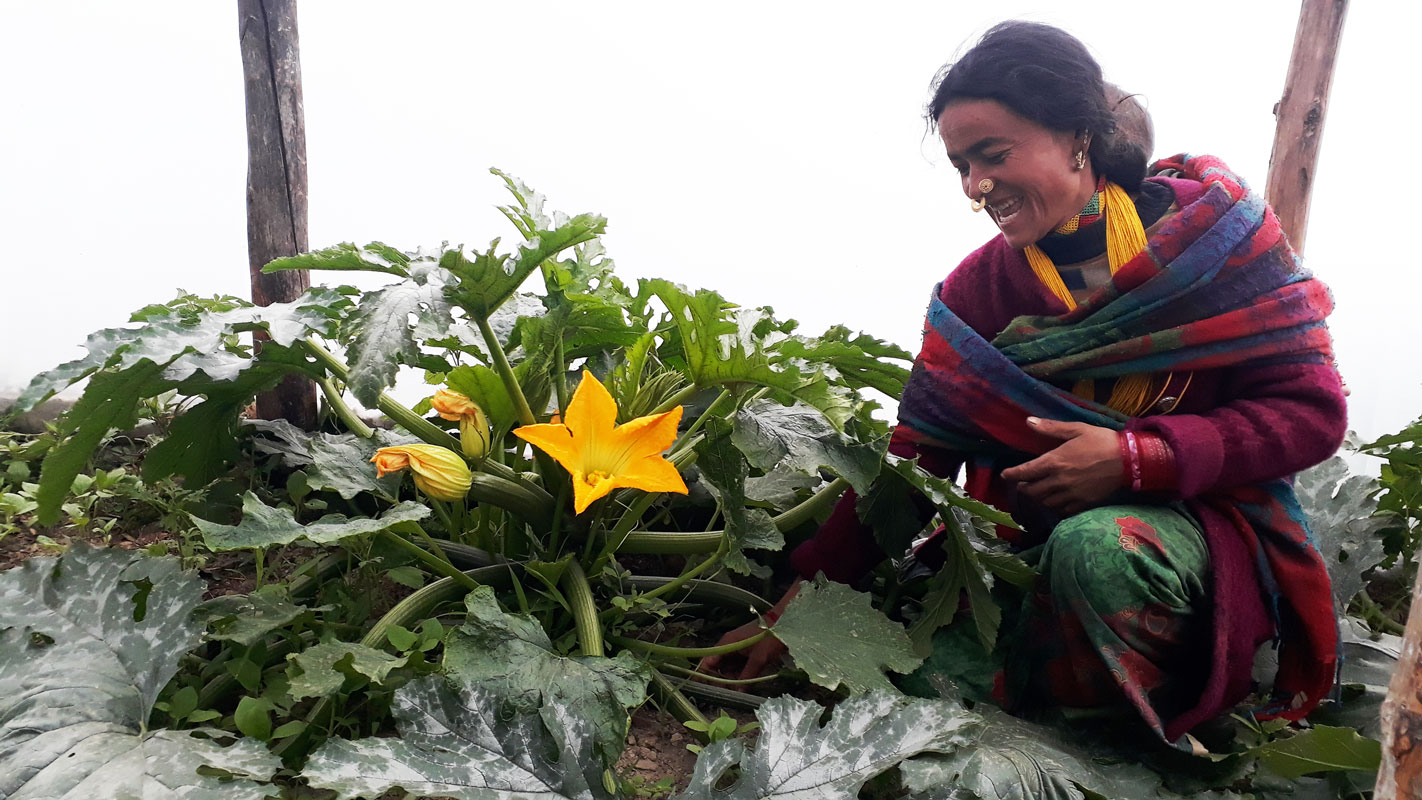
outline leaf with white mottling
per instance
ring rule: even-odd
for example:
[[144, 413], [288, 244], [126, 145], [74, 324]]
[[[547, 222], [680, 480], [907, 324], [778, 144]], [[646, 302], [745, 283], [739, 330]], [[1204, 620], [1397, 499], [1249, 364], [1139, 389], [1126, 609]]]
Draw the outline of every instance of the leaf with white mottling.
[[[259, 800], [272, 788], [252, 781], [268, 779], [281, 764], [257, 742], [242, 740], [228, 749], [188, 732], [143, 730], [157, 694], [175, 672], [182, 654], [198, 643], [200, 631], [191, 614], [201, 598], [202, 584], [194, 575], [182, 572], [177, 559], [151, 558], [136, 552], [92, 548], [78, 542], [61, 558], [37, 558], [0, 575], [0, 797], [9, 800], [115, 800], [158, 796], [159, 787], [169, 787], [174, 795], [195, 800]], [[203, 765], [226, 770], [238, 779], [228, 782], [197, 772]]]
[[784, 538], [766, 510], [746, 507], [744, 489], [748, 471], [747, 459], [733, 444], [731, 422], [712, 416], [705, 425], [705, 439], [697, 446], [698, 464], [703, 478], [718, 492], [722, 512], [725, 518], [729, 549], [724, 560], [727, 567], [743, 574], [750, 572], [751, 568], [744, 551], [748, 549], [778, 550], [784, 547]]
[[556, 739], [562, 736], [555, 724], [553, 708], [559, 708], [591, 725], [594, 747], [610, 766], [622, 751], [628, 723], [628, 709], [639, 705], [646, 699], [647, 668], [626, 651], [615, 657], [557, 656], [543, 627], [530, 617], [502, 612], [490, 587], [482, 585], [466, 596], [467, 620], [446, 643], [444, 670], [454, 679], [480, 688], [520, 709], [541, 714]]
[[316, 544], [328, 544], [353, 536], [381, 532], [399, 523], [417, 521], [430, 515], [430, 508], [421, 504], [407, 501], [396, 505], [377, 518], [349, 518], [339, 514], [328, 514], [305, 526], [296, 521], [292, 510], [267, 506], [250, 490], [243, 497], [243, 517], [239, 525], [226, 525], [192, 517], [193, 524], [199, 528], [208, 547], [215, 551], [264, 548], [291, 543], [301, 538]]
[[907, 761], [900, 768], [904, 787], [913, 793], [913, 800], [1080, 800], [1087, 797], [1086, 790], [1094, 796], [1140, 799], [1159, 796], [1160, 776], [1139, 764], [1124, 763], [1098, 768], [1091, 753], [1068, 740], [1061, 730], [1015, 718], [986, 705], [977, 709], [982, 719], [981, 727], [969, 741], [952, 753], [927, 755]]
[[753, 466], [763, 470], [778, 468], [795, 469], [816, 476], [823, 467], [848, 481], [856, 492], [864, 493], [881, 468], [884, 442], [858, 442], [839, 432], [821, 412], [801, 402], [788, 406], [764, 399], [752, 401], [736, 412], [732, 440]]
[[[828, 723], [820, 724], [825, 708], [815, 703], [784, 696], [767, 700], [756, 713], [762, 731], [754, 749], [748, 752], [738, 740], [722, 740], [703, 749], [688, 787], [677, 800], [700, 800], [713, 796], [727, 800], [853, 800], [867, 780], [922, 752], [949, 752], [965, 743], [978, 725], [978, 717], [954, 703], [875, 693], [851, 698], [835, 706]], [[738, 764], [740, 774], [735, 783], [721, 791], [715, 789], [728, 768]]]
[[408, 657], [395, 657], [385, 652], [357, 643], [334, 641], [327, 641], [315, 645], [299, 653], [288, 655], [289, 662], [297, 667], [299, 674], [289, 673], [289, 694], [294, 701], [309, 697], [326, 697], [339, 691], [347, 678], [357, 674], [378, 685], [383, 684], [391, 672], [407, 663]]
[[413, 328], [413, 318], [418, 315], [424, 324], [437, 330], [447, 329], [452, 322], [452, 307], [445, 296], [446, 272], [431, 260], [421, 259], [410, 262], [408, 279], [365, 295], [346, 326], [355, 333], [349, 344], [350, 374], [347, 383], [354, 396], [368, 408], [376, 407], [379, 395], [385, 388], [393, 384], [400, 364], [414, 365], [421, 356]]
[[1378, 505], [1375, 497], [1383, 489], [1378, 480], [1370, 476], [1351, 474], [1344, 458], [1336, 456], [1296, 476], [1295, 491], [1329, 572], [1335, 602], [1340, 612], [1345, 611], [1353, 597], [1364, 588], [1364, 574], [1384, 559], [1383, 529], [1398, 523], [1392, 515], [1375, 515]]
[[216, 597], [203, 603], [196, 612], [196, 618], [210, 628], [209, 639], [232, 641], [244, 646], [250, 646], [270, 633], [294, 622], [299, 618], [312, 614], [313, 609], [295, 605], [276, 593], [281, 587], [268, 587], [248, 595], [227, 595]]
[[910, 672], [922, 663], [903, 628], [872, 608], [869, 595], [819, 577], [814, 582], [804, 584], [771, 632], [787, 645], [796, 665], [807, 672], [812, 682], [833, 690], [841, 684], [855, 692], [894, 690], [884, 673], [885, 669], [901, 673]]
[[[389, 430], [376, 429], [368, 440], [352, 434], [307, 433], [283, 420], [249, 420], [246, 424], [265, 435], [252, 439], [258, 451], [280, 454], [287, 466], [303, 469], [307, 475], [307, 484], [310, 489], [335, 491], [347, 500], [363, 492], [369, 492], [392, 500], [397, 497], [402, 477], [398, 472], [380, 478], [371, 465], [371, 458], [379, 448], [420, 442], [416, 438]], [[457, 449], [458, 441], [451, 436], [449, 447]]]
[[506, 709], [490, 693], [467, 685], [453, 685], [438, 676], [419, 679], [396, 691], [392, 709], [400, 738], [330, 739], [311, 756], [302, 775], [312, 787], [335, 791], [339, 800], [358, 797], [373, 798], [398, 787], [417, 796], [451, 797], [457, 800], [611, 800], [602, 783], [602, 762], [594, 756], [591, 724], [556, 705], [550, 707], [565, 743], [560, 747], [538, 715]]

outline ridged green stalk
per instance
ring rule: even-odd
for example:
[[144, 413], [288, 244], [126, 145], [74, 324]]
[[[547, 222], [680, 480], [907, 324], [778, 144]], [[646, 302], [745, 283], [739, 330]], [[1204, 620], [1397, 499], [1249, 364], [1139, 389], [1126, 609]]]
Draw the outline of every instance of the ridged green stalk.
[[[710, 531], [702, 533], [692, 533], [653, 531], [633, 531], [626, 535], [616, 552], [626, 554], [694, 554], [715, 552], [724, 536], [724, 531]], [[772, 518], [778, 531], [785, 532], [813, 519], [815, 515], [832, 504], [850, 485], [844, 478], [836, 478], [813, 495], [794, 507]]]
[[521, 425], [533, 425], [536, 421], [504, 351], [487, 319], [483, 316], [473, 315], [494, 363], [495, 370], [499, 375], [512, 402]]
[[743, 640], [729, 644], [704, 647], [677, 647], [622, 637], [609, 637], [607, 640], [623, 648], [660, 656], [694, 659], [735, 652], [752, 646], [770, 635], [770, 631], [766, 630], [760, 633]]
[[563, 575], [561, 583], [567, 600], [574, 617], [576, 631], [582, 656], [604, 656], [604, 651], [601, 627], [595, 603], [585, 573], [577, 561], [573, 560], [569, 564]]
[[373, 429], [357, 416], [344, 399], [331, 378], [327, 376], [318, 382], [330, 408], [348, 429], [352, 433], [363, 439], [370, 439], [373, 435]]
[[[697, 708], [668, 678], [658, 671], [652, 670], [652, 688], [665, 709], [671, 713], [678, 721], [684, 722], [695, 721], [707, 726], [711, 723]], [[704, 734], [698, 734], [704, 743]]]

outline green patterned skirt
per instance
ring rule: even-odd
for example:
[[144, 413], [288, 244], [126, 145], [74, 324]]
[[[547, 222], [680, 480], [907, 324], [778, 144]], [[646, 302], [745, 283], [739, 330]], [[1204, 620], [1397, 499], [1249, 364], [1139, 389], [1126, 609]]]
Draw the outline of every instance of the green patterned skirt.
[[1034, 588], [1026, 593], [1000, 582], [993, 591], [1004, 612], [998, 645], [989, 653], [981, 645], [965, 613], [935, 634], [932, 654], [918, 671], [900, 681], [906, 692], [933, 697], [945, 677], [970, 699], [994, 702], [1022, 716], [1062, 715], [1071, 718], [1103, 718], [1114, 721], [1140, 721], [1164, 740], [1163, 722], [1194, 705], [1209, 671], [1209, 558], [1206, 544], [1195, 520], [1179, 506], [1116, 505], [1097, 508], [1069, 518], [1057, 525], [1045, 544], [1020, 554], [1040, 572]]

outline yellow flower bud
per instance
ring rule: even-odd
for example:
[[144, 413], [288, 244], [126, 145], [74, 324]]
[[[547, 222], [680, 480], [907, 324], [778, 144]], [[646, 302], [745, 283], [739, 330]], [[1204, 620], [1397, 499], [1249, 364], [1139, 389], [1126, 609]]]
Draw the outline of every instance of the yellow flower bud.
[[430, 400], [431, 407], [445, 420], [459, 420], [461, 449], [466, 458], [475, 460], [483, 458], [489, 451], [491, 436], [487, 417], [479, 406], [465, 395], [441, 388]]
[[462, 456], [447, 448], [427, 443], [401, 446], [380, 448], [371, 460], [375, 463], [380, 477], [407, 467], [411, 469], [416, 487], [425, 494], [435, 499], [452, 502], [461, 499], [467, 494], [472, 482], [472, 473]]

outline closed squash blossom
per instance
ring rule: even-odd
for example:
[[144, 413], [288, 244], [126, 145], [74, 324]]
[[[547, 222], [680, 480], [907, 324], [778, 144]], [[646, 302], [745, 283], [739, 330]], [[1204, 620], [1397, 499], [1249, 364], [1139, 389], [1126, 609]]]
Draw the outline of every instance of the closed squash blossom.
[[450, 502], [463, 499], [472, 484], [472, 474], [463, 457], [448, 448], [429, 444], [408, 445], [379, 448], [371, 460], [376, 464], [379, 477], [407, 468], [411, 470], [416, 487], [425, 494], [435, 499]]

